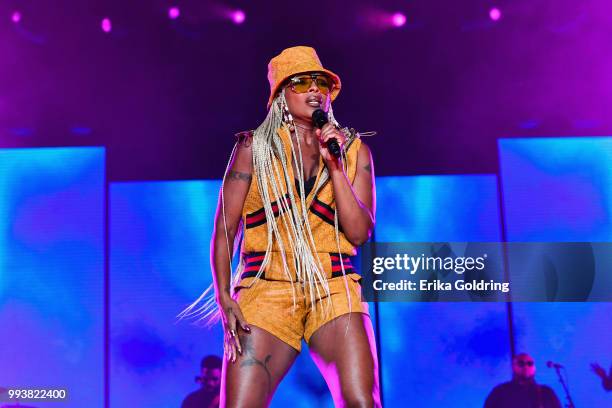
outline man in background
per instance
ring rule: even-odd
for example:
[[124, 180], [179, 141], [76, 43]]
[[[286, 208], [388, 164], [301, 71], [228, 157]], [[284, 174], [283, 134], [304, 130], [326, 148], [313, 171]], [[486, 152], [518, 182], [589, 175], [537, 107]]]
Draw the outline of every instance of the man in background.
[[496, 386], [491, 392], [485, 401], [484, 408], [561, 408], [561, 404], [558, 398], [552, 389], [545, 385], [537, 384], [535, 380], [536, 367], [533, 358], [526, 353], [520, 353], [514, 357], [512, 363], [513, 377], [511, 381]]
[[219, 399], [221, 376], [222, 361], [220, 357], [214, 355], [210, 355], [203, 358], [200, 365], [200, 375], [195, 377], [196, 383], [200, 383], [200, 388], [190, 394], [182, 401], [181, 408], [218, 408], [219, 404]]

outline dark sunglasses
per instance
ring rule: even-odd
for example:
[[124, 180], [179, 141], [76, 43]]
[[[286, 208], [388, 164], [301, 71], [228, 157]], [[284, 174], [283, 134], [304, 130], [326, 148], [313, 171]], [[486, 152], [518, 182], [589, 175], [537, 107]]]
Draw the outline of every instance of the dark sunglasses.
[[334, 85], [331, 79], [326, 75], [318, 73], [311, 74], [301, 74], [290, 78], [288, 86], [296, 93], [304, 93], [308, 92], [314, 82], [321, 93], [325, 95], [329, 94], [333, 90]]
[[519, 367], [530, 366], [528, 367], [534, 366], [534, 361], [530, 361], [520, 360], [516, 362]]

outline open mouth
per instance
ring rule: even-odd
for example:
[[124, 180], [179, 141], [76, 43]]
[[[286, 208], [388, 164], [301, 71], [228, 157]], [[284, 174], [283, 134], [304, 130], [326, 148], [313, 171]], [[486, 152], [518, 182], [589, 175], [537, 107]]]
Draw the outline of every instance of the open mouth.
[[306, 102], [309, 106], [314, 107], [320, 107], [321, 105], [321, 100], [318, 98], [309, 98]]

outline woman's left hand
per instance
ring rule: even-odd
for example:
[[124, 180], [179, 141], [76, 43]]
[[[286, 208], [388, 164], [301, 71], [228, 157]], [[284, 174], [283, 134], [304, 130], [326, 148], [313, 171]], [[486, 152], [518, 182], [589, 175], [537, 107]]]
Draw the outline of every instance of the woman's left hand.
[[333, 156], [327, 147], [327, 142], [331, 139], [336, 139], [341, 150], [342, 150], [347, 138], [343, 133], [338, 130], [330, 123], [326, 123], [322, 129], [317, 129], [316, 134], [319, 140], [319, 150], [327, 166], [331, 170], [335, 167], [342, 168], [341, 163], [341, 159]]

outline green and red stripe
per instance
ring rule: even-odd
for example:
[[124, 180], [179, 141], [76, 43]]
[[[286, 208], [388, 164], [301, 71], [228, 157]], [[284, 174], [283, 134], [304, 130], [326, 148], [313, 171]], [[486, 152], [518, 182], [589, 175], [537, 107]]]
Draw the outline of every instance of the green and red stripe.
[[[266, 219], [265, 208], [261, 207], [258, 211], [253, 212], [246, 215], [246, 229], [253, 228], [266, 223]], [[278, 203], [275, 201], [271, 203], [272, 210], [275, 217], [278, 217], [280, 213], [280, 209]], [[285, 196], [289, 208], [291, 207], [291, 203], [289, 200], [289, 196], [287, 193]]]
[[[335, 226], [334, 217], [334, 209], [329, 205], [323, 202], [316, 197], [315, 196], [312, 203], [310, 208], [312, 212], [324, 221], [332, 226]], [[338, 225], [340, 231], [342, 231], [342, 226]]]
[[[265, 252], [252, 252], [243, 254], [245, 266], [242, 275], [241, 273], [241, 278], [254, 277], [256, 276], [263, 262], [265, 256]], [[265, 271], [260, 277], [265, 280]]]
[[[334, 253], [330, 253], [331, 266], [332, 274], [332, 278], [337, 277], [343, 276], [342, 269], [343, 264], [344, 270], [346, 274], [357, 273], [353, 267], [349, 255], [345, 254]], [[340, 261], [340, 260], [342, 256], [342, 265]]]

